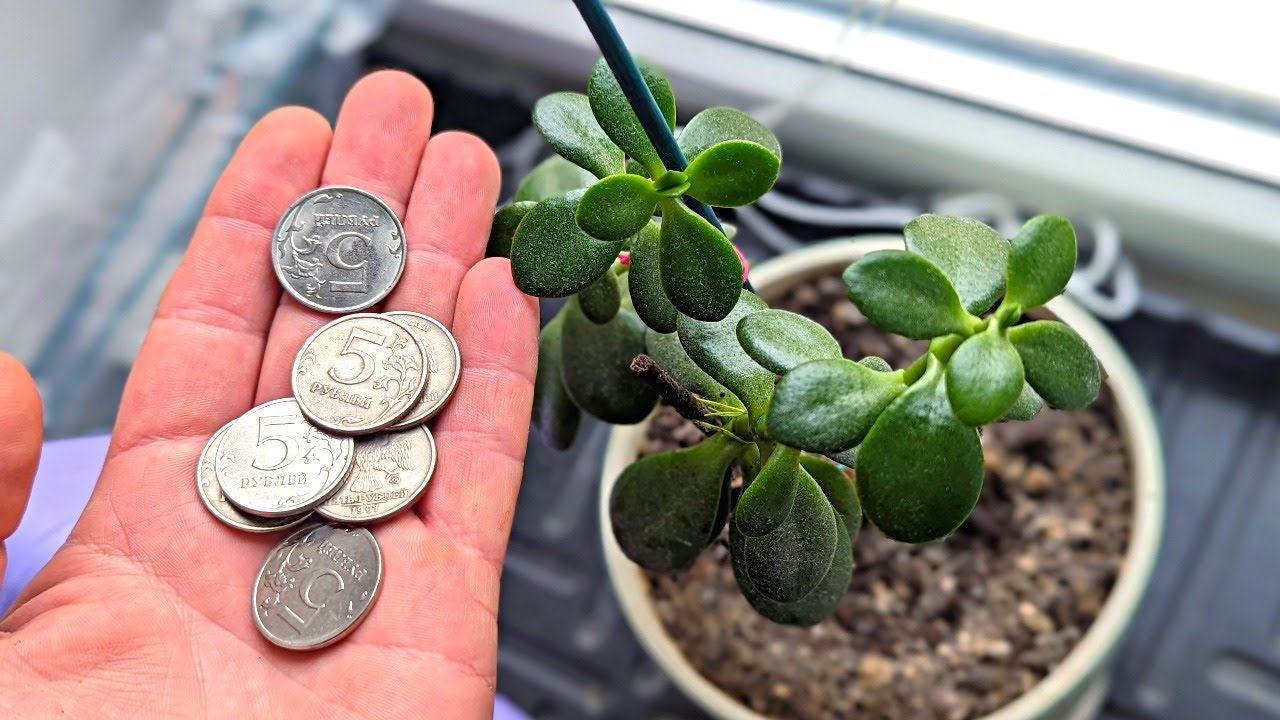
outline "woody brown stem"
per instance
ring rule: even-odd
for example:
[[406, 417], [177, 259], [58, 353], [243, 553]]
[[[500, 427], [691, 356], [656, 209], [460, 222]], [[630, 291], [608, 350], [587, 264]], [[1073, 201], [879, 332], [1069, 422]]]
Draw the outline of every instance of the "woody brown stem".
[[683, 417], [692, 421], [708, 422], [709, 420], [704, 407], [697, 396], [681, 385], [668, 373], [657, 365], [651, 357], [643, 353], [636, 356], [630, 364], [630, 369], [652, 383], [664, 401], [671, 406]]

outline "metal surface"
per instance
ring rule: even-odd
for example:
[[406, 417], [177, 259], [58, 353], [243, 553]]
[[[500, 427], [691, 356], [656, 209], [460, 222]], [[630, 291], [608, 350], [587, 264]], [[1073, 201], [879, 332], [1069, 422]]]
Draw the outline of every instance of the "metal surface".
[[315, 509], [318, 515], [335, 522], [366, 523], [387, 518], [411, 506], [425, 490], [434, 472], [437, 456], [434, 438], [427, 428], [419, 426], [404, 431], [383, 433], [356, 441], [354, 466], [338, 491]]
[[220, 486], [227, 499], [243, 510], [264, 517], [292, 516], [315, 507], [334, 492], [350, 470], [354, 448], [352, 438], [335, 436], [309, 425], [293, 398], [284, 398], [259, 405], [232, 422], [216, 448], [215, 470]]
[[305, 512], [293, 517], [262, 518], [247, 514], [228, 501], [217, 479], [215, 468], [215, 458], [220, 442], [233, 423], [229, 423], [218, 430], [207, 442], [198, 460], [196, 476], [198, 494], [203, 504], [216, 519], [238, 530], [255, 533], [265, 533], [292, 527], [302, 522], [306, 516]]
[[281, 542], [267, 557], [255, 581], [252, 601], [255, 624], [266, 639], [281, 647], [294, 650], [318, 649], [336, 642], [354, 630], [375, 602], [382, 582], [382, 553], [373, 535], [363, 528], [316, 524], [302, 528]]
[[386, 297], [398, 282], [404, 270], [406, 259], [404, 230], [394, 212], [376, 196], [353, 187], [327, 186], [310, 192], [297, 199], [283, 214], [275, 230], [272, 251], [273, 269], [284, 288], [301, 303], [316, 310], [333, 313], [349, 313], [369, 308]]
[[421, 397], [426, 384], [425, 355], [409, 328], [397, 321], [381, 315], [365, 313], [338, 318], [315, 331], [302, 345], [296, 357], [291, 374], [292, 392], [302, 411], [311, 422], [324, 429], [341, 434], [368, 434], [389, 427], [405, 415]]
[[427, 382], [421, 398], [405, 417], [392, 426], [393, 430], [404, 429], [425, 422], [441, 410], [451, 397], [457, 385], [461, 368], [461, 357], [459, 348], [451, 332], [435, 319], [420, 313], [408, 311], [392, 311], [384, 315], [400, 322], [410, 330], [424, 352], [426, 364]]

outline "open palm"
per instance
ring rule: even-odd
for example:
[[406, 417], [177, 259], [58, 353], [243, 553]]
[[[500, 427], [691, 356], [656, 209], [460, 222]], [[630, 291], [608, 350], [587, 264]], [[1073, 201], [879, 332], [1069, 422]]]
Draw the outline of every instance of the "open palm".
[[[0, 623], [0, 717], [388, 717], [481, 718], [491, 713], [495, 686], [498, 584], [524, 458], [536, 357], [537, 305], [514, 287], [506, 260], [482, 258], [499, 186], [498, 163], [483, 142], [461, 132], [430, 135], [432, 99], [425, 87], [405, 73], [380, 72], [363, 79], [347, 97], [335, 128], [309, 109], [284, 108], [267, 115], [249, 132], [212, 193], [184, 259], [165, 292], [124, 394], [107, 461], [91, 500], [68, 540]], [[268, 255], [272, 227], [293, 198], [322, 184], [350, 184], [380, 196], [404, 219], [409, 251], [405, 274], [383, 308], [421, 311], [452, 327], [463, 354], [463, 372], [454, 398], [433, 424], [440, 455], [435, 476], [417, 507], [372, 528], [384, 552], [384, 586], [366, 621], [341, 643], [309, 654], [280, 650], [262, 638], [252, 623], [250, 592], [257, 569], [279, 536], [253, 536], [230, 529], [209, 515], [197, 497], [194, 472], [200, 450], [212, 432], [258, 403], [289, 395], [289, 369], [301, 341], [331, 317], [306, 309], [279, 290]], [[0, 481], [0, 533], [26, 494]]]

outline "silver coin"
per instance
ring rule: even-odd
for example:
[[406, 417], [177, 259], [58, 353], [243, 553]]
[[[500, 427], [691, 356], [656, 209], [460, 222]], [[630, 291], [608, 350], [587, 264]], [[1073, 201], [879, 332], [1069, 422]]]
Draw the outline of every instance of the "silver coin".
[[395, 431], [423, 423], [434, 416], [448, 402], [457, 386], [461, 367], [460, 350], [451, 332], [435, 319], [420, 313], [405, 311], [394, 311], [383, 314], [399, 321], [409, 328], [424, 351], [428, 373], [427, 385], [422, 397], [406, 416], [391, 427]]
[[259, 405], [231, 423], [218, 445], [215, 460], [215, 472], [220, 486], [227, 499], [243, 511], [264, 517], [290, 516], [310, 510], [333, 494], [351, 469], [355, 442], [350, 438], [333, 435], [311, 425], [291, 397]]
[[255, 533], [265, 533], [292, 527], [302, 522], [306, 518], [306, 513], [278, 518], [261, 518], [249, 515], [241, 511], [228, 501], [217, 479], [215, 464], [217, 449], [221, 440], [232, 424], [229, 423], [218, 430], [206, 444], [199, 458], [196, 476], [198, 495], [205, 506], [214, 517], [224, 523], [239, 530]]
[[324, 429], [345, 434], [368, 434], [388, 427], [403, 417], [418, 401], [426, 384], [425, 357], [411, 330], [397, 321], [377, 314], [354, 314], [334, 320], [316, 331], [301, 347], [292, 369], [292, 391], [303, 412], [311, 422]]
[[352, 187], [328, 186], [310, 192], [297, 199], [285, 212], [275, 230], [272, 252], [273, 268], [284, 288], [301, 303], [317, 310], [333, 313], [354, 312], [368, 308], [385, 298], [398, 282], [405, 266], [404, 231], [399, 219], [385, 203], [370, 193]]
[[354, 467], [338, 491], [315, 509], [318, 515], [337, 522], [364, 523], [384, 519], [410, 506], [421, 496], [433, 474], [437, 456], [433, 437], [426, 427], [419, 426], [405, 431], [385, 433], [356, 440]]
[[382, 553], [372, 533], [363, 528], [310, 524], [289, 535], [268, 555], [256, 578], [252, 599], [255, 624], [264, 637], [275, 645], [292, 650], [312, 650], [334, 643], [352, 631], [364, 618], [375, 601], [382, 581]]

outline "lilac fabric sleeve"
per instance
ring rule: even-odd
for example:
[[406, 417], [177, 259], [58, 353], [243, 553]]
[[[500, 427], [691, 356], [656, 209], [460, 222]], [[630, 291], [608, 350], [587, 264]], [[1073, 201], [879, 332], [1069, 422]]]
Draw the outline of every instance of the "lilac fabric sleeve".
[[[108, 435], [47, 442], [43, 449], [39, 468], [27, 510], [16, 532], [6, 543], [8, 563], [0, 590], [0, 614], [9, 607], [19, 592], [63, 543], [88, 500], [102, 467], [109, 441]], [[498, 696], [495, 707], [494, 720], [529, 720], [527, 716], [503, 696]]]

